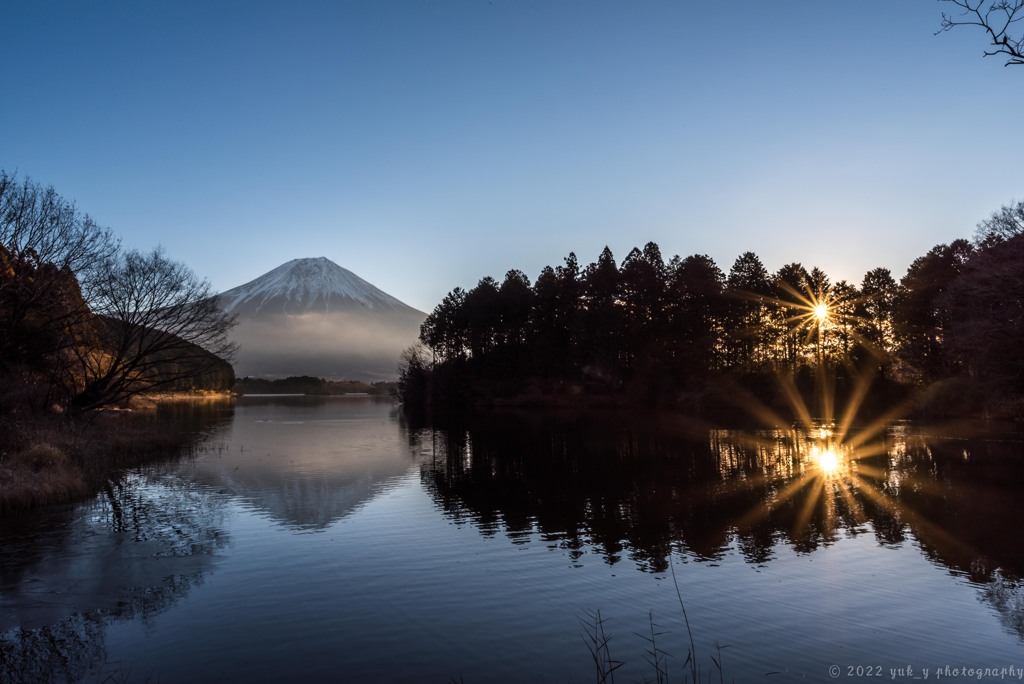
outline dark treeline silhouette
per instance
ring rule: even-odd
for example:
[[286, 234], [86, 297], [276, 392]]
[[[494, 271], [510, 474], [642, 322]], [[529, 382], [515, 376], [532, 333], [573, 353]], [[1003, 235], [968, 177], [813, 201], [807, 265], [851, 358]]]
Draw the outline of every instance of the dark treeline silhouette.
[[993, 410], [1018, 411], [1024, 388], [1024, 336], [1021, 329], [1024, 295], [1024, 202], [1003, 209], [981, 223], [973, 243], [963, 239], [937, 246], [913, 262], [899, 282], [885, 267], [869, 271], [859, 284], [835, 282], [822, 270], [791, 262], [771, 274], [754, 252], [742, 253], [726, 273], [706, 254], [665, 260], [655, 242], [632, 250], [619, 265], [607, 246], [594, 262], [582, 268], [572, 252], [559, 267], [545, 267], [533, 284], [522, 271], [510, 270], [501, 282], [486, 276], [471, 290], [453, 289], [436, 307], [421, 327], [420, 344], [404, 352], [398, 392], [407, 405], [439, 404], [591, 402], [664, 404], [708, 408], [729, 404], [739, 393], [750, 393], [772, 406], [793, 399], [780, 389], [779, 375], [807, 399], [827, 380], [841, 397], [863, 378], [872, 377], [872, 404], [891, 404], [915, 389], [922, 398], [919, 408], [927, 412]]
[[241, 394], [296, 394], [326, 396], [333, 396], [351, 394], [365, 394], [377, 396], [391, 396], [395, 388], [394, 382], [381, 381], [370, 383], [359, 381], [333, 381], [311, 376], [293, 376], [277, 379], [258, 378], [247, 376], [237, 380], [233, 388], [234, 392]]

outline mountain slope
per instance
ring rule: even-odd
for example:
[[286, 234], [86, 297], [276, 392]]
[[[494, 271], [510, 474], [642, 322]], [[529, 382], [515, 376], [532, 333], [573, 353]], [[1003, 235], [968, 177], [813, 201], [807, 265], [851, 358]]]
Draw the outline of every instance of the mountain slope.
[[231, 336], [241, 347], [235, 367], [237, 376], [284, 377], [292, 375], [310, 375], [332, 379], [381, 380], [395, 378], [400, 352], [415, 342], [425, 314], [407, 305], [325, 257], [292, 260], [247, 283], [218, 294], [218, 302], [226, 312], [238, 315], [238, 323]]
[[296, 315], [313, 312], [325, 313], [356, 310], [360, 308], [379, 313], [412, 313], [425, 316], [346, 269], [323, 257], [292, 260], [245, 284], [227, 291], [219, 295], [222, 308], [229, 313], [257, 315], [264, 311]]

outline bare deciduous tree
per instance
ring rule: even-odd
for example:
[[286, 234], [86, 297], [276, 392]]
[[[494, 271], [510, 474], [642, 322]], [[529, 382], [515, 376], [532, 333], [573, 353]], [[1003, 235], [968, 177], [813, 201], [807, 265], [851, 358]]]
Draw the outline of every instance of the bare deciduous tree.
[[76, 346], [76, 364], [67, 381], [72, 393], [67, 405], [74, 413], [126, 400], [141, 393], [167, 387], [180, 381], [214, 371], [233, 356], [237, 349], [227, 336], [236, 319], [219, 309], [208, 282], [199, 278], [183, 264], [171, 260], [158, 248], [148, 253], [128, 250], [105, 268], [106, 276], [95, 283], [91, 304], [96, 317], [96, 343]]
[[939, 0], [954, 4], [962, 10], [954, 15], [942, 13], [941, 28], [937, 33], [948, 31], [959, 26], [975, 26], [983, 29], [990, 40], [991, 49], [984, 51], [985, 56], [1002, 56], [1006, 59], [1005, 66], [1014, 65], [1024, 65], [1024, 33], [1014, 33], [1015, 24], [1024, 20], [1024, 0]]
[[1007, 240], [1017, 235], [1024, 234], [1024, 200], [1015, 204], [1005, 205], [995, 212], [987, 219], [978, 224], [975, 235], [975, 243], [982, 247]]
[[43, 187], [28, 178], [20, 180], [13, 174], [0, 169], [0, 244], [17, 257], [32, 255], [41, 263], [51, 264], [58, 270], [68, 269], [76, 275], [85, 289], [91, 276], [99, 271], [105, 262], [117, 252], [118, 244], [109, 229], [100, 226], [89, 216], [80, 212], [74, 203], [61, 197], [52, 186]]
[[[0, 371], [5, 386], [30, 386], [32, 401], [61, 404], [73, 412], [85, 411], [125, 400], [139, 393], [183, 384], [212, 373], [232, 375], [225, 363], [236, 350], [226, 336], [235, 320], [218, 309], [207, 281], [197, 278], [186, 266], [167, 259], [160, 249], [144, 254], [136, 251], [122, 252], [109, 230], [99, 226], [53, 190], [0, 169]], [[227, 376], [217, 384], [230, 384]]]
[[89, 217], [79, 212], [73, 203], [60, 197], [52, 187], [43, 187], [27, 178], [20, 180], [13, 174], [0, 170], [0, 372], [10, 376], [17, 368], [29, 374], [19, 373], [23, 380], [15, 384], [8, 376], [7, 389], [16, 384], [34, 386], [34, 391], [25, 386], [20, 396], [33, 396], [45, 402], [47, 392], [40, 371], [53, 365], [76, 341], [76, 333], [90, 322], [92, 315], [79, 291], [80, 286], [88, 293], [89, 287], [102, 272], [102, 267], [117, 251], [118, 245], [108, 229], [99, 226]]

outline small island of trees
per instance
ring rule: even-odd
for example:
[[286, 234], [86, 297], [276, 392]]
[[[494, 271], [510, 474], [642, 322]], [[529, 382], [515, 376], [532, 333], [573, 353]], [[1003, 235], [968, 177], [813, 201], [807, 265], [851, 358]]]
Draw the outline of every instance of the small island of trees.
[[726, 273], [706, 254], [665, 259], [655, 242], [631, 250], [619, 265], [607, 246], [593, 263], [583, 267], [571, 252], [560, 266], [544, 268], [533, 284], [521, 270], [509, 270], [501, 282], [487, 276], [469, 291], [456, 287], [437, 305], [421, 327], [420, 343], [404, 352], [399, 383], [399, 397], [408, 405], [599, 403], [675, 406], [701, 410], [734, 405], [740, 395], [777, 408], [798, 396], [806, 402], [827, 382], [837, 396], [870, 393], [868, 403], [885, 410], [909, 398], [914, 400], [907, 410], [922, 415], [979, 414], [1021, 415], [1024, 392], [1024, 202], [1002, 208], [980, 224], [974, 239], [938, 245], [914, 261], [898, 282], [887, 268], [871, 269], [858, 284], [833, 280], [821, 269], [790, 262], [771, 274], [753, 251], [741, 254]]

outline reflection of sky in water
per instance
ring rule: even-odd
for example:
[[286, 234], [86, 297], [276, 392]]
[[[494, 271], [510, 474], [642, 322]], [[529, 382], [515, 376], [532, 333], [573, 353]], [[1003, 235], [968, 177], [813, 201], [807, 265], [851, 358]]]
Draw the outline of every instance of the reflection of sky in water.
[[[593, 672], [576, 618], [597, 608], [609, 622], [622, 682], [652, 678], [642, 659], [649, 610], [666, 633], [660, 646], [673, 654], [671, 678], [680, 678], [688, 641], [667, 561], [670, 550], [704, 673], [710, 671], [715, 642], [725, 645], [725, 680], [748, 681], [774, 671], [773, 681], [824, 681], [829, 664], [926, 665], [1024, 659], [1019, 555], [1011, 551], [1017, 537], [994, 524], [990, 504], [1011, 526], [1021, 522], [1020, 506], [1005, 500], [1020, 445], [1000, 449], [985, 441], [933, 440], [894, 430], [883, 436], [886, 453], [852, 461], [841, 448], [839, 475], [822, 476], [811, 444], [797, 431], [705, 431], [701, 437], [648, 422], [600, 417], [563, 422], [533, 415], [448, 431], [405, 429], [385, 402], [267, 400], [239, 402], [232, 423], [217, 430], [187, 459], [126, 480], [118, 515], [105, 493], [94, 504], [55, 516], [37, 542], [3, 541], [3, 619], [62, 633], [81, 666], [98, 660], [129, 665], [134, 677], [176, 681], [470, 681], [580, 681]], [[878, 474], [867, 479], [895, 505], [886, 508], [847, 481], [853, 507], [837, 482], [852, 472]], [[38, 654], [47, 635], [35, 629], [14, 640], [8, 628], [4, 642]], [[809, 483], [781, 502], [780, 492], [805, 475]], [[822, 483], [816, 506], [805, 505], [818, 483]]]
[[4, 526], [0, 623], [3, 657], [0, 661], [0, 682], [20, 682], [76, 680], [95, 670], [105, 659], [106, 630], [113, 622], [135, 618], [146, 621], [184, 597], [211, 570], [228, 539], [224, 529], [224, 499], [170, 474], [153, 471], [146, 475], [131, 474], [89, 503], [75, 508], [65, 507], [40, 513], [25, 521], [10, 521]]
[[241, 499], [286, 527], [311, 530], [322, 529], [346, 515], [372, 496], [388, 479], [402, 475], [412, 465], [398, 433], [393, 425], [389, 404], [363, 399], [312, 400], [300, 397], [282, 398], [247, 398], [238, 403], [234, 420], [228, 429], [207, 442], [201, 450], [206, 457], [197, 459], [187, 471], [189, 476]]

